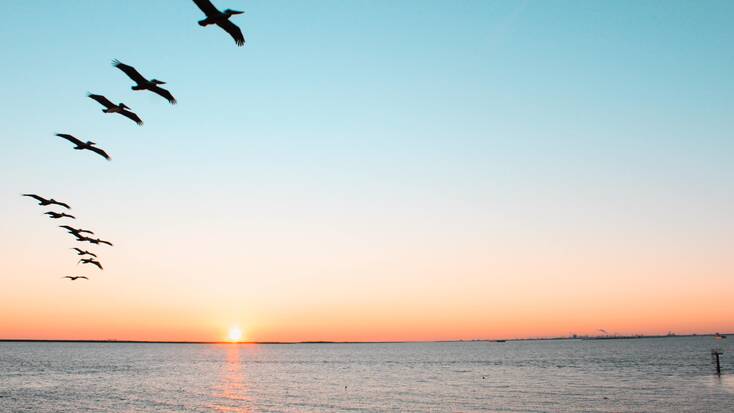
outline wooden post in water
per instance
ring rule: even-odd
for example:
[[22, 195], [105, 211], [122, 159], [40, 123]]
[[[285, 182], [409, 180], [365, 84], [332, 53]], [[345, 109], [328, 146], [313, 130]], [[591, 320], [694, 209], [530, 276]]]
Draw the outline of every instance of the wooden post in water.
[[719, 349], [712, 349], [711, 352], [712, 358], [715, 363], [716, 367], [716, 373], [717, 375], [721, 375], [720, 361], [720, 356], [723, 352]]

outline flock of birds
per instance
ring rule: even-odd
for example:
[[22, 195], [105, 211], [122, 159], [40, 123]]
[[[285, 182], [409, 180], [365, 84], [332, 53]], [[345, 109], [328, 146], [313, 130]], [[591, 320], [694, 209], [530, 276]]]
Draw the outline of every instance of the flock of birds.
[[[217, 25], [230, 35], [238, 46], [243, 46], [245, 42], [241, 29], [230, 21], [230, 17], [245, 12], [228, 9], [220, 11], [208, 0], [192, 0], [207, 17], [197, 22], [200, 26]], [[130, 88], [134, 91], [141, 91], [146, 90], [161, 96], [171, 104], [178, 103], [171, 92], [161, 87], [165, 82], [153, 78], [149, 80], [133, 67], [114, 59], [112, 64], [136, 83]], [[115, 104], [103, 95], [88, 93], [87, 96], [102, 105], [104, 113], [115, 113], [124, 116], [139, 125], [143, 126], [143, 120], [129, 107], [123, 103]], [[98, 238], [93, 231], [68, 225], [59, 225], [75, 238], [77, 242], [113, 246], [111, 242]], [[108, 160], [112, 159], [106, 151], [96, 146], [95, 142], [89, 141], [85, 142], [70, 134], [61, 133], [55, 135], [74, 144], [74, 150], [86, 150], [94, 153]], [[103, 266], [95, 253], [79, 247], [72, 247], [79, 258], [78, 264], [92, 265], [103, 271]], [[32, 198], [38, 201], [38, 205], [46, 207], [60, 207], [68, 210], [72, 210], [69, 204], [35, 194], [28, 193], [21, 196]], [[76, 219], [76, 217], [66, 212], [46, 211], [45, 215], [52, 219]], [[78, 275], [69, 275], [61, 278], [73, 281], [80, 279], [88, 280], [88, 276]]]

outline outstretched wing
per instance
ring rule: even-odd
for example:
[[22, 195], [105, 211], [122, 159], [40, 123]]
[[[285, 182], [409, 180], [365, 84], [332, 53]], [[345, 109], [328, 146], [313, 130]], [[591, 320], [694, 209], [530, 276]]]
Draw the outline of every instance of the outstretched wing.
[[90, 263], [95, 265], [101, 270], [103, 270], [103, 268], [100, 262], [99, 262], [95, 260], [91, 260]]
[[87, 96], [92, 99], [109, 109], [110, 108], [116, 106], [116, 105], [104, 96], [88, 93]]
[[205, 15], [210, 16], [217, 15], [219, 12], [213, 4], [208, 0], [193, 0], [193, 1], [200, 9]]
[[46, 202], [47, 200], [35, 194], [22, 194], [22, 196], [25, 196], [33, 198], [40, 202]]
[[108, 241], [100, 240], [99, 239], [97, 240], [99, 243], [103, 243], [106, 244], [110, 246], [114, 246], [113, 245], [112, 243]]
[[55, 204], [61, 206], [67, 209], [71, 209], [71, 207], [67, 204], [62, 202], [56, 201], [55, 200], [50, 203]]
[[136, 123], [141, 126], [143, 125], [143, 121], [133, 112], [127, 110], [123, 110], [119, 113], [126, 117], [132, 120]]
[[80, 140], [71, 135], [67, 134], [58, 134], [57, 132], [56, 136], [60, 137], [75, 144], [80, 146], [84, 146], [85, 144]]
[[243, 46], [245, 42], [244, 36], [240, 28], [229, 20], [224, 21], [216, 24], [221, 28], [231, 35], [231, 36], [235, 41], [238, 46]]
[[118, 68], [134, 81], [139, 84], [148, 82], [134, 67], [125, 64], [116, 59], [114, 59], [112, 63], [114, 67]]
[[88, 277], [84, 276], [80, 276], [76, 278], [80, 278], [88, 280]]
[[149, 89], [149, 90], [167, 99], [169, 103], [174, 104], [178, 103], [177, 102], [173, 95], [167, 90], [158, 86], [154, 86]]
[[110, 160], [110, 156], [103, 150], [95, 146], [85, 148], [87, 149], [98, 154], [103, 157], [109, 161]]

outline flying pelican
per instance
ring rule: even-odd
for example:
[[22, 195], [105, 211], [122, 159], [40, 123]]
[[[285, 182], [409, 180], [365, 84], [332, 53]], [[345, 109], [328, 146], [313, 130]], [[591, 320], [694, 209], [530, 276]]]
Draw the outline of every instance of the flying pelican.
[[51, 211], [46, 212], [44, 214], [49, 215], [49, 217], [53, 219], [57, 219], [65, 217], [72, 218], [70, 219], [75, 219], [75, 217], [69, 214], [63, 213], [59, 213]]
[[114, 246], [111, 242], [99, 239], [100, 238], [91, 238], [83, 236], [81, 236], [77, 238], [78, 241], [85, 242], [89, 242], [96, 245], [102, 244], [106, 244], [110, 246]]
[[60, 137], [69, 141], [76, 145], [73, 149], [80, 150], [89, 150], [98, 154], [103, 157], [109, 161], [110, 157], [105, 151], [101, 149], [96, 147], [96, 143], [91, 141], [83, 142], [71, 135], [67, 134], [56, 134], [56, 136]]
[[53, 205], [58, 205], [63, 207], [67, 209], [71, 209], [71, 208], [68, 204], [54, 200], [55, 199], [46, 199], [38, 195], [34, 194], [22, 194], [22, 196], [25, 196], [30, 197], [35, 199], [40, 202], [39, 203], [38, 205], [44, 206]]
[[101, 263], [93, 258], [81, 258], [78, 263], [88, 264], [92, 264], [97, 266], [100, 270], [103, 270]]
[[105, 113], [118, 113], [132, 120], [136, 123], [141, 126], [143, 125], [143, 121], [133, 112], [132, 112], [130, 107], [126, 106], [124, 103], [120, 103], [117, 105], [114, 104], [104, 96], [88, 93], [87, 96], [96, 101], [106, 107], [102, 111]]
[[84, 279], [88, 280], [88, 277], [84, 276], [66, 276], [61, 278], [67, 278], [71, 280], [72, 281], [74, 281], [78, 279]]
[[76, 251], [78, 256], [88, 255], [96, 258], [97, 256], [97, 255], [93, 253], [86, 250], [83, 250], [77, 247], [73, 247], [75, 248], [70, 248]]
[[203, 27], [213, 24], [217, 25], [229, 34], [235, 41], [238, 46], [243, 46], [245, 42], [244, 37], [240, 28], [229, 20], [231, 16], [244, 13], [245, 12], [226, 9], [222, 12], [217, 9], [209, 0], [193, 0], [194, 2], [206, 16], [205, 19], [198, 21], [198, 24]]
[[148, 90], [165, 98], [172, 104], [178, 103], [171, 93], [167, 90], [158, 86], [167, 83], [156, 79], [148, 80], [144, 77], [133, 67], [125, 64], [116, 59], [112, 61], [113, 66], [121, 70], [131, 79], [137, 83], [130, 88], [135, 91], [144, 90]]
[[79, 229], [66, 225], [60, 225], [59, 227], [67, 230], [67, 232], [76, 236], [79, 237], [84, 233], [87, 233], [93, 236], [94, 232], [89, 230], [83, 229]]

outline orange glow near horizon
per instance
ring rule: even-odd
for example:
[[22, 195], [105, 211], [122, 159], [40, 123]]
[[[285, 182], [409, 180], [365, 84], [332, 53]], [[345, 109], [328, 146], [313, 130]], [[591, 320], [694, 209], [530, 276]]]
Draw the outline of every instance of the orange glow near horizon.
[[[734, 306], [728, 305], [734, 289], [731, 279], [734, 257], [723, 245], [701, 244], [697, 238], [673, 239], [649, 233], [632, 244], [625, 234], [570, 236], [561, 243], [552, 237], [517, 230], [501, 240], [478, 235], [458, 227], [428, 236], [407, 217], [390, 237], [366, 227], [352, 227], [346, 232], [327, 231], [331, 217], [299, 232], [285, 228], [276, 236], [252, 226], [245, 232], [219, 230], [215, 242], [191, 244], [186, 233], [208, 234], [211, 223], [194, 221], [180, 228], [169, 224], [142, 237], [120, 226], [114, 239], [124, 246], [104, 250], [105, 271], [92, 272], [89, 280], [70, 282], [59, 278], [69, 271], [79, 270], [73, 261], [60, 270], [58, 265], [69, 262], [68, 250], [57, 247], [67, 239], [54, 231], [18, 231], [13, 239], [0, 239], [0, 250], [17, 250], [13, 260], [4, 261], [2, 275], [5, 287], [0, 290], [0, 339], [53, 339], [197, 341], [226, 341], [231, 327], [243, 328], [245, 341], [393, 341], [516, 338], [596, 334], [599, 328], [617, 334], [715, 333], [734, 332]], [[46, 225], [34, 221], [38, 216], [18, 214], [17, 226]], [[155, 258], [137, 254], [137, 250], [156, 250]], [[140, 225], [156, 228], [152, 220]], [[48, 251], [40, 260], [37, 251]]]

